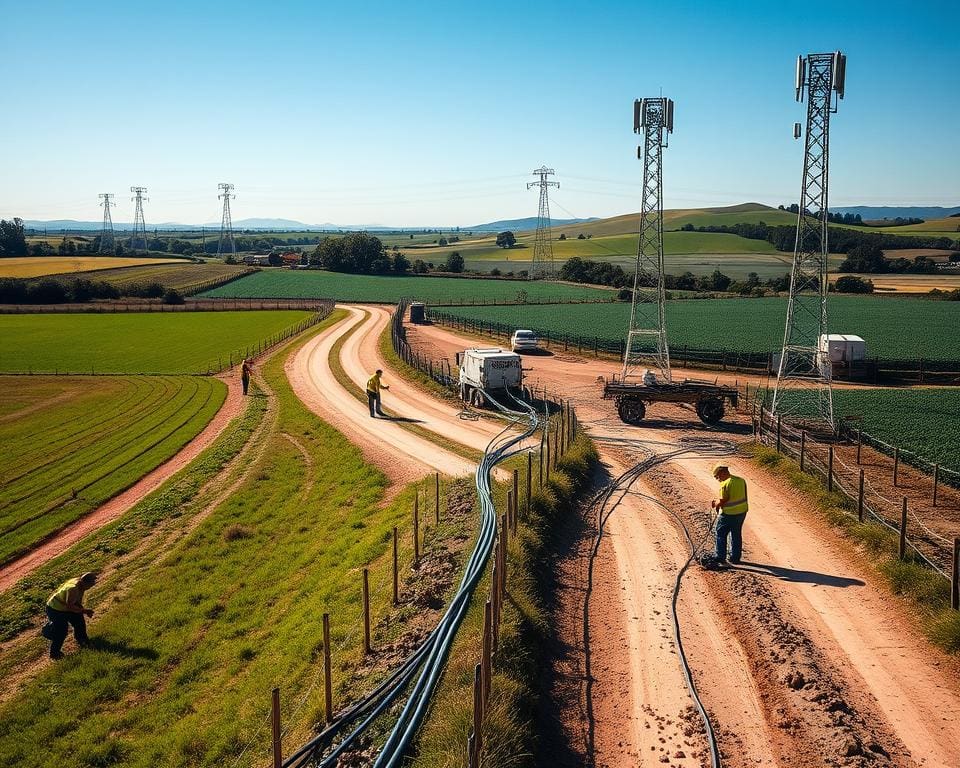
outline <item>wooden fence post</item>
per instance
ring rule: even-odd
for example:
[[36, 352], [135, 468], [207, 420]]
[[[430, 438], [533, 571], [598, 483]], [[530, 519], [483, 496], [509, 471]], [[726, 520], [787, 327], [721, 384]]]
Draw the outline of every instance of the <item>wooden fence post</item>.
[[901, 518], [899, 536], [899, 559], [904, 561], [906, 554], [906, 546], [907, 538], [906, 534], [907, 520], [907, 507], [908, 501], [905, 495], [902, 500]]
[[939, 463], [934, 465], [933, 486], [932, 504], [935, 508], [937, 506], [938, 498], [938, 493], [939, 473], [940, 467]]
[[437, 525], [439, 525], [441, 516], [440, 511], [440, 479], [439, 472], [435, 472], [435, 498], [436, 516], [435, 521]]
[[546, 472], [546, 481], [549, 482], [550, 473], [551, 457], [551, 447], [549, 438], [545, 439], [546, 449], [546, 456], [545, 460]]
[[369, 575], [368, 568], [363, 568], [362, 573], [362, 603], [364, 630], [364, 653], [368, 655], [372, 652], [371, 641], [370, 612], [369, 587]]
[[272, 740], [273, 768], [282, 768], [281, 728], [280, 711], [280, 695], [279, 688], [273, 688], [272, 693], [271, 720], [272, 720]]
[[419, 567], [420, 557], [419, 526], [419, 490], [416, 491], [413, 515], [413, 528], [414, 550], [414, 563], [415, 567]]
[[538, 474], [538, 488], [542, 488], [543, 484], [544, 444], [544, 438], [543, 433], [541, 433], [540, 450], [538, 454], [539, 471]]
[[858, 508], [858, 521], [862, 523], [864, 518], [864, 471], [861, 467], [859, 474]]
[[520, 496], [519, 495], [519, 469], [513, 469], [513, 495], [512, 499], [513, 503], [513, 528], [516, 530]]
[[486, 600], [484, 607], [483, 629], [481, 662], [481, 667], [483, 686], [483, 691], [482, 701], [485, 704], [489, 697], [491, 684], [491, 674], [492, 668], [491, 661], [492, 639], [492, 606], [490, 600]]
[[398, 530], [395, 525], [393, 528], [393, 605], [399, 605], [399, 586], [398, 563]]
[[862, 438], [862, 429], [858, 429], [857, 450], [857, 464], [860, 465], [861, 463]]
[[525, 515], [528, 520], [530, 516], [532, 488], [532, 452], [528, 450], [527, 455], [526, 491], [525, 506]]
[[330, 631], [329, 622], [329, 614], [324, 613], [322, 617], [323, 647], [324, 689], [325, 714], [327, 725], [334, 721], [333, 713], [331, 667]]
[[951, 598], [951, 605], [954, 610], [960, 610], [960, 537], [955, 537], [953, 545], [952, 579]]
[[[805, 451], [806, 435], [805, 430], [801, 432], [801, 436], [800, 457], [799, 461], [800, 467], [800, 471], [803, 472], [805, 467]], [[761, 418], [762, 421], [762, 415]]]
[[513, 520], [514, 498], [512, 489], [508, 489], [506, 503], [505, 524], [506, 527], [513, 528]]
[[895, 447], [894, 459], [893, 482], [894, 487], [898, 486], [899, 456], [900, 452], [899, 447]]
[[779, 455], [781, 452], [781, 437], [782, 415], [778, 414], [777, 418], [776, 437], [776, 451]]
[[833, 480], [834, 452], [834, 448], [831, 444], [828, 449], [828, 482], [827, 484], [829, 493], [833, 491]]

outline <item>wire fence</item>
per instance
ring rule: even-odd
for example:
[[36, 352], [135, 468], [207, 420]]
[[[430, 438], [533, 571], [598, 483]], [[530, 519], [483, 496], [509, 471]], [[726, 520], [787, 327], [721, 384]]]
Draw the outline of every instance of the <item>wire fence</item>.
[[[833, 377], [838, 380], [863, 381], [875, 383], [960, 383], [960, 360], [898, 359], [874, 358], [850, 364], [835, 364], [833, 370]], [[775, 374], [777, 357], [773, 351], [746, 351], [731, 349], [709, 349], [686, 345], [677, 345], [670, 348], [670, 358], [682, 368], [692, 365], [725, 371], [764, 374]], [[622, 360], [625, 350], [625, 340], [561, 332], [546, 327], [529, 327], [547, 347], [590, 354], [612, 356]], [[427, 308], [428, 317], [433, 322], [459, 330], [508, 339], [518, 326], [502, 322], [465, 317], [453, 312], [446, 312], [432, 308], [438, 306], [471, 306], [469, 301], [458, 305], [439, 303]], [[525, 302], [504, 302], [499, 305], [555, 303], [529, 301]]]
[[256, 299], [226, 299], [188, 298], [181, 304], [166, 304], [160, 299], [118, 300], [76, 303], [39, 305], [0, 305], [0, 314], [107, 314], [244, 311], [293, 310], [319, 311], [335, 302], [329, 299], [300, 299], [296, 298]]
[[913, 557], [953, 583], [956, 581], [955, 540], [930, 528], [932, 521], [923, 519], [910, 508], [908, 498], [892, 499], [887, 495], [890, 491], [880, 487], [869, 479], [861, 466], [848, 464], [838, 453], [836, 440], [845, 440], [837, 435], [827, 439], [788, 424], [764, 406], [761, 398], [755, 398], [751, 415], [755, 437], [763, 444], [775, 447], [778, 452], [797, 460], [802, 471], [819, 478], [830, 491], [838, 492], [850, 502], [849, 514], [861, 521], [871, 519], [897, 534], [900, 540], [900, 554], [902, 558], [911, 553]]

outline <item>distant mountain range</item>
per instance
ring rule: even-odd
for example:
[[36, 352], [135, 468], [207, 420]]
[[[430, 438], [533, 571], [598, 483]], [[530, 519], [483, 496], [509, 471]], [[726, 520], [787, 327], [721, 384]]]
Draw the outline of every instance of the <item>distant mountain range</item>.
[[906, 206], [902, 207], [890, 206], [864, 206], [830, 207], [831, 213], [854, 214], [860, 214], [863, 220], [874, 220], [904, 218], [921, 218], [927, 220], [941, 219], [960, 213], [960, 206], [952, 207], [930, 206], [926, 207], [918, 206]]

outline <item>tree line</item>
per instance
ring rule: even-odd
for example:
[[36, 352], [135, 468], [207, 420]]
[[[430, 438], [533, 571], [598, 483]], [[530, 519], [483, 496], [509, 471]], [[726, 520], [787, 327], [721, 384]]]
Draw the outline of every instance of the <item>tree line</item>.
[[168, 289], [158, 282], [130, 283], [118, 285], [102, 280], [92, 280], [80, 278], [64, 279], [49, 277], [37, 279], [0, 278], [0, 304], [22, 304], [29, 305], [74, 303], [125, 298], [162, 298], [167, 304], [179, 304], [184, 302], [182, 295], [174, 289]]
[[328, 237], [321, 241], [309, 257], [309, 265], [336, 272], [385, 275], [392, 274], [424, 274], [432, 270], [456, 273], [463, 273], [466, 262], [458, 251], [454, 251], [447, 255], [445, 262], [438, 268], [434, 264], [418, 259], [413, 262], [395, 245], [391, 251], [387, 250], [379, 238], [364, 232], [356, 232], [340, 237]]

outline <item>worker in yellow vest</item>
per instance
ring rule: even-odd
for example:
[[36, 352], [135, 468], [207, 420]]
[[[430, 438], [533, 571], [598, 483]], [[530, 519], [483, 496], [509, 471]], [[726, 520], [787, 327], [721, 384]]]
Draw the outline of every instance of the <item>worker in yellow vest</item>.
[[84, 616], [93, 617], [93, 610], [83, 607], [83, 594], [96, 583], [96, 574], [88, 572], [79, 577], [67, 580], [58, 587], [49, 598], [46, 604], [47, 624], [43, 627], [42, 634], [51, 641], [50, 659], [59, 659], [63, 656], [61, 649], [68, 633], [68, 627], [73, 626], [75, 639], [80, 647], [85, 646], [89, 643]]
[[378, 415], [383, 416], [380, 393], [382, 389], [390, 390], [388, 385], [382, 383], [381, 378], [383, 372], [381, 369], [377, 369], [374, 375], [369, 378], [366, 385], [366, 391], [368, 398], [369, 413], [372, 418]]
[[747, 482], [742, 478], [731, 474], [726, 464], [717, 464], [713, 469], [713, 476], [720, 482], [719, 497], [711, 502], [711, 507], [718, 512], [716, 527], [716, 560], [719, 565], [724, 565], [727, 560], [727, 539], [730, 538], [730, 562], [736, 564], [740, 562], [742, 553], [742, 530], [748, 508]]

